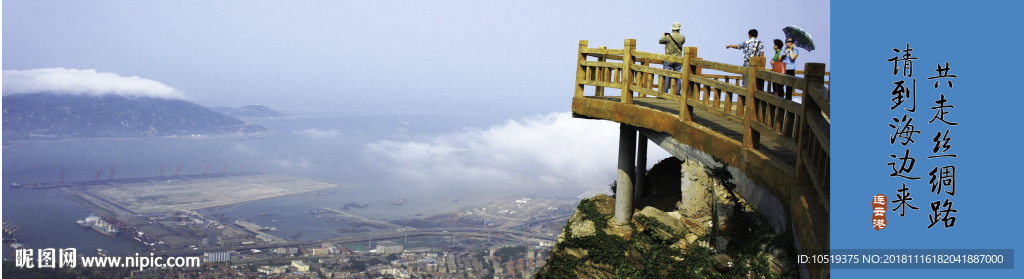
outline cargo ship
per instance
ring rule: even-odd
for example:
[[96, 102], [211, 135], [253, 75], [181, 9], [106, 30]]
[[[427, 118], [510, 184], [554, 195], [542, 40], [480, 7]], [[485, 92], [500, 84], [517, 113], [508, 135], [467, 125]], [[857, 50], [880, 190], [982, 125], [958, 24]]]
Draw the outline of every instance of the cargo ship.
[[3, 244], [15, 250], [25, 248], [27, 247], [22, 243], [20, 241], [14, 232], [21, 228], [9, 222], [4, 222], [2, 225]]
[[77, 220], [77, 224], [85, 228], [91, 228], [96, 231], [106, 235], [112, 236], [116, 235], [119, 231], [118, 229], [98, 216], [92, 214], [84, 219]]

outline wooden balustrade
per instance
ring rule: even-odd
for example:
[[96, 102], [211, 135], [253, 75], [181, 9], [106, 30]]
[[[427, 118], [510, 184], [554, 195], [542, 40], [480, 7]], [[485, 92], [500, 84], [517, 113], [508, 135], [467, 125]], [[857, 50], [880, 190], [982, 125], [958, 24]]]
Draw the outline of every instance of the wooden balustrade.
[[[797, 171], [798, 181], [809, 180], [809, 185], [813, 185], [828, 213], [829, 209], [830, 159], [830, 91], [824, 87], [822, 81], [824, 70], [824, 64], [808, 63], [805, 84], [807, 95], [803, 101], [803, 116], [805, 116], [801, 121], [799, 135], [797, 165]], [[805, 174], [805, 179], [800, 179]]]
[[[797, 71], [803, 76], [792, 76], [764, 70], [765, 57], [753, 57], [747, 67], [705, 60], [697, 57], [697, 47], [686, 47], [682, 57], [637, 51], [635, 39], [626, 39], [623, 49], [589, 48], [587, 41], [580, 41], [575, 97], [584, 98], [584, 86], [595, 86], [594, 96], [605, 97], [605, 88], [615, 88], [621, 91], [620, 103], [632, 105], [635, 98], [656, 98], [679, 102], [679, 119], [683, 126], [691, 127], [697, 110], [744, 126], [741, 147], [732, 153], [757, 152], [762, 139], [769, 140], [796, 155], [795, 172], [783, 171], [796, 183], [777, 193], [779, 200], [785, 200], [788, 195], [797, 236], [805, 249], [828, 249], [828, 229], [830, 162], [830, 90], [824, 63], [806, 63], [803, 71]], [[800, 97], [800, 103], [761, 89], [755, 80], [763, 80], [763, 84], [770, 92], [774, 82], [794, 89], [794, 95]], [[682, 71], [665, 70], [660, 66], [663, 62], [682, 63]], [[712, 70], [726, 74], [703, 74], [704, 70]], [[681, 96], [672, 94], [681, 85]], [[597, 61], [588, 61], [587, 57], [595, 57]], [[747, 170], [757, 172], [757, 167]], [[638, 114], [629, 117], [644, 117]], [[665, 130], [677, 129], [661, 127]]]
[[[680, 117], [685, 119], [692, 109], [700, 109], [749, 128], [744, 133], [744, 141], [749, 149], [756, 146], [759, 138], [763, 136], [794, 152], [798, 151], [797, 140], [802, 128], [800, 124], [804, 115], [802, 104], [781, 97], [756, 86], [757, 82], [749, 82], [746, 87], [741, 86], [741, 81], [749, 76], [763, 80], [763, 86], [770, 88], [772, 83], [777, 83], [807, 94], [809, 86], [816, 84], [821, 85], [818, 95], [827, 95], [828, 90], [823, 79], [829, 72], [813, 73], [822, 81], [811, 85], [803, 78], [764, 70], [764, 57], [753, 57], [750, 63], [761, 66], [746, 67], [705, 60], [696, 57], [697, 47], [685, 47], [685, 56], [671, 56], [635, 50], [635, 40], [630, 39], [625, 42], [625, 49], [589, 48], [586, 40], [580, 42], [577, 84], [577, 96], [583, 96], [584, 85], [595, 86], [595, 96], [605, 96], [604, 88], [615, 88], [630, 94], [622, 94], [621, 102], [631, 104], [634, 93], [640, 98], [648, 96], [680, 102]], [[659, 64], [666, 62], [683, 64], [684, 71], [679, 72], [662, 69]], [[828, 126], [827, 115], [824, 120], [815, 119], [808, 122], [815, 127]], [[704, 69], [718, 71], [737, 75], [701, 74]], [[685, 86], [682, 96], [671, 94], [679, 86]], [[827, 164], [827, 159], [817, 158], [814, 162]], [[676, 84], [676, 79], [687, 81], [687, 84]], [[595, 57], [598, 61], [588, 61], [586, 57]], [[669, 82], [663, 85], [666, 76]]]

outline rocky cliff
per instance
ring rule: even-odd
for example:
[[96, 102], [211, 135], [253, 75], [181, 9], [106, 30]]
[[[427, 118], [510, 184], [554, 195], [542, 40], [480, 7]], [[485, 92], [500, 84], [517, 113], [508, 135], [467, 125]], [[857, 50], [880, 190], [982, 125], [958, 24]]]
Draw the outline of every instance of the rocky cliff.
[[[629, 224], [617, 224], [614, 218], [615, 199], [604, 195], [582, 200], [575, 213], [566, 224], [544, 268], [537, 274], [537, 278], [788, 278], [797, 276], [793, 262], [793, 238], [790, 232], [777, 235], [763, 217], [723, 185], [730, 178], [694, 162], [688, 163], [669, 160], [659, 163], [646, 174], [651, 185], [642, 198], [634, 201], [636, 208]], [[667, 191], [665, 185], [675, 185], [678, 191]], [[675, 207], [666, 207], [667, 200], [675, 200]]]

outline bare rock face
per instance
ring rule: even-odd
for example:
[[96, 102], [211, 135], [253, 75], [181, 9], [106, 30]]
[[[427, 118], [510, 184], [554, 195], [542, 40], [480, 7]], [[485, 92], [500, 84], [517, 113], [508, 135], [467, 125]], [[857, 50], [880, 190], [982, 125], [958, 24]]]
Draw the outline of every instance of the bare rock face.
[[595, 231], [594, 222], [590, 220], [577, 220], [576, 222], [572, 222], [569, 228], [572, 232], [574, 236], [584, 237], [587, 236], [594, 235]]
[[[602, 219], [606, 222], [614, 223], [613, 216], [615, 204], [615, 199], [606, 195], [599, 195], [589, 200], [593, 202], [596, 209], [595, 214], [605, 216], [588, 216], [583, 212], [578, 210], [571, 216], [562, 232], [557, 239], [557, 243], [563, 242], [567, 236], [578, 237], [585, 237], [595, 235], [597, 231], [594, 220]], [[609, 231], [607, 228], [605, 232]]]
[[643, 222], [637, 222], [640, 229], [650, 230], [659, 235], [664, 239], [672, 239], [677, 237], [688, 231], [678, 214], [665, 213], [653, 207], [646, 207], [637, 214], [634, 215], [634, 219], [645, 217], [653, 219], [662, 225], [649, 228], [645, 227]]
[[575, 248], [568, 248], [564, 249], [565, 253], [571, 256], [578, 258], [582, 258], [588, 256], [588, 251], [586, 250]]
[[615, 205], [615, 199], [609, 196], [605, 195], [598, 195], [591, 199], [594, 201], [596, 209], [600, 214], [609, 215], [614, 215]]
[[712, 212], [711, 207], [712, 199], [712, 180], [708, 177], [703, 164], [696, 160], [686, 160], [682, 165], [681, 191], [682, 195], [681, 203], [677, 204], [678, 212], [684, 217], [696, 220], [705, 220], [710, 218]]
[[575, 270], [575, 278], [615, 278], [615, 269], [609, 265], [603, 264], [595, 264], [590, 261], [587, 261], [585, 266]]

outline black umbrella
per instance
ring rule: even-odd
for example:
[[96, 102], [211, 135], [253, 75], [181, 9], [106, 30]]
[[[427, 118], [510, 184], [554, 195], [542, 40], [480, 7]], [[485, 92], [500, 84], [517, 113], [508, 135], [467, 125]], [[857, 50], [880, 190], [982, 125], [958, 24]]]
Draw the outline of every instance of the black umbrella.
[[782, 29], [786, 37], [794, 39], [794, 46], [805, 49], [812, 52], [815, 48], [814, 43], [810, 35], [800, 28], [795, 26], [788, 26]]

